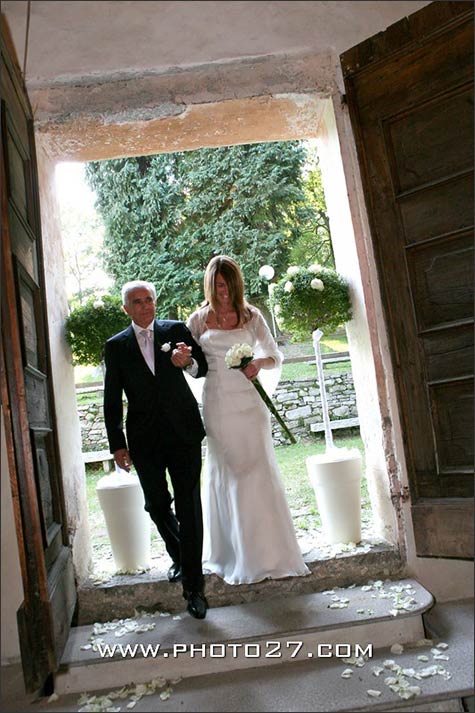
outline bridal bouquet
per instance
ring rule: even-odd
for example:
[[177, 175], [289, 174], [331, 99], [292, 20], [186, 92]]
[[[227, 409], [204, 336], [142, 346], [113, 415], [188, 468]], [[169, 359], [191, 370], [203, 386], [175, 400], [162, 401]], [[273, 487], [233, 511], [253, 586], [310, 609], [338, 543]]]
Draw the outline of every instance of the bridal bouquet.
[[[243, 369], [253, 360], [253, 352], [251, 346], [246, 343], [237, 343], [228, 350], [225, 356], [225, 363], [228, 368], [239, 369]], [[275, 417], [283, 430], [287, 435], [291, 443], [296, 443], [296, 439], [288, 428], [258, 379], [256, 377], [252, 383], [271, 412]]]

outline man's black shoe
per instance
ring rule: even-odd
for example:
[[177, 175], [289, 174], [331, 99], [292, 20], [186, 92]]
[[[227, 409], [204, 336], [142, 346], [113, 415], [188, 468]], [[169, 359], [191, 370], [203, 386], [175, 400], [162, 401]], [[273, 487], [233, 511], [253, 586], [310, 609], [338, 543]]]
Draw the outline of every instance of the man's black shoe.
[[177, 563], [173, 563], [169, 569], [167, 573], [168, 581], [172, 583], [177, 582], [181, 580], [182, 576], [181, 566]]
[[191, 616], [198, 619], [204, 619], [206, 616], [206, 612], [208, 608], [208, 603], [205, 596], [203, 592], [193, 591], [189, 592], [185, 591], [183, 593], [184, 598], [188, 600], [187, 609]]

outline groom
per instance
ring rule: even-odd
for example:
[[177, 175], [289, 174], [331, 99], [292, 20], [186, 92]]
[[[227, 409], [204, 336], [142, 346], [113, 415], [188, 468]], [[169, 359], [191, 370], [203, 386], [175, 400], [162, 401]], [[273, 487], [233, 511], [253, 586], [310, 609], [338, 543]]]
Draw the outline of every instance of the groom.
[[[203, 531], [200, 492], [201, 442], [205, 434], [197, 404], [183, 374], [184, 369], [194, 377], [204, 376], [208, 370], [205, 357], [183, 322], [155, 319], [156, 292], [153, 284], [137, 280], [125, 284], [122, 290], [123, 309], [132, 318], [132, 325], [105, 342], [104, 418], [111, 452], [118, 466], [128, 471], [133, 462], [145, 496], [145, 507], [163, 539], [173, 563], [168, 572], [169, 581], [181, 580], [189, 614], [199, 619], [205, 618], [208, 605], [203, 591], [202, 554]], [[126, 425], [127, 442], [123, 430], [123, 391], [128, 402]], [[172, 498], [167, 485], [166, 469], [172, 482], [176, 516], [171, 508]]]

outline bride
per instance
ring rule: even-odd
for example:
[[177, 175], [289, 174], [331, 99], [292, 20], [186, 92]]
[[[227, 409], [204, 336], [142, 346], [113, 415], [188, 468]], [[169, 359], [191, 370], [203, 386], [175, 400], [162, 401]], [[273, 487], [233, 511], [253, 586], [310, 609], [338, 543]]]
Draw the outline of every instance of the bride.
[[[245, 301], [243, 278], [238, 264], [231, 257], [215, 256], [208, 264], [204, 279], [205, 304], [191, 315], [187, 325], [207, 357], [208, 371], [203, 388], [203, 415], [207, 436], [207, 450], [204, 467], [202, 499], [203, 503], [204, 537], [203, 563], [205, 570], [217, 574], [230, 584], [259, 582], [265, 579], [309, 574], [300, 552], [273, 448], [270, 418], [267, 408], [251, 382], [262, 369], [269, 370], [280, 366], [283, 358], [260, 311]], [[227, 350], [237, 342], [250, 344], [256, 356], [244, 370], [226, 368], [225, 357]]]

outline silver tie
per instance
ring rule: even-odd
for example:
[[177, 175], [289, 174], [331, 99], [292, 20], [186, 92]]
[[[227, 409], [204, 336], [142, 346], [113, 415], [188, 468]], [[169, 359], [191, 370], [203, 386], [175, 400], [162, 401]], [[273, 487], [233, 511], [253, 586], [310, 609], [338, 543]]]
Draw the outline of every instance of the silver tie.
[[140, 333], [142, 338], [142, 346], [141, 350], [145, 360], [148, 366], [154, 375], [155, 371], [154, 346], [153, 335], [151, 331], [146, 329], [142, 329]]

